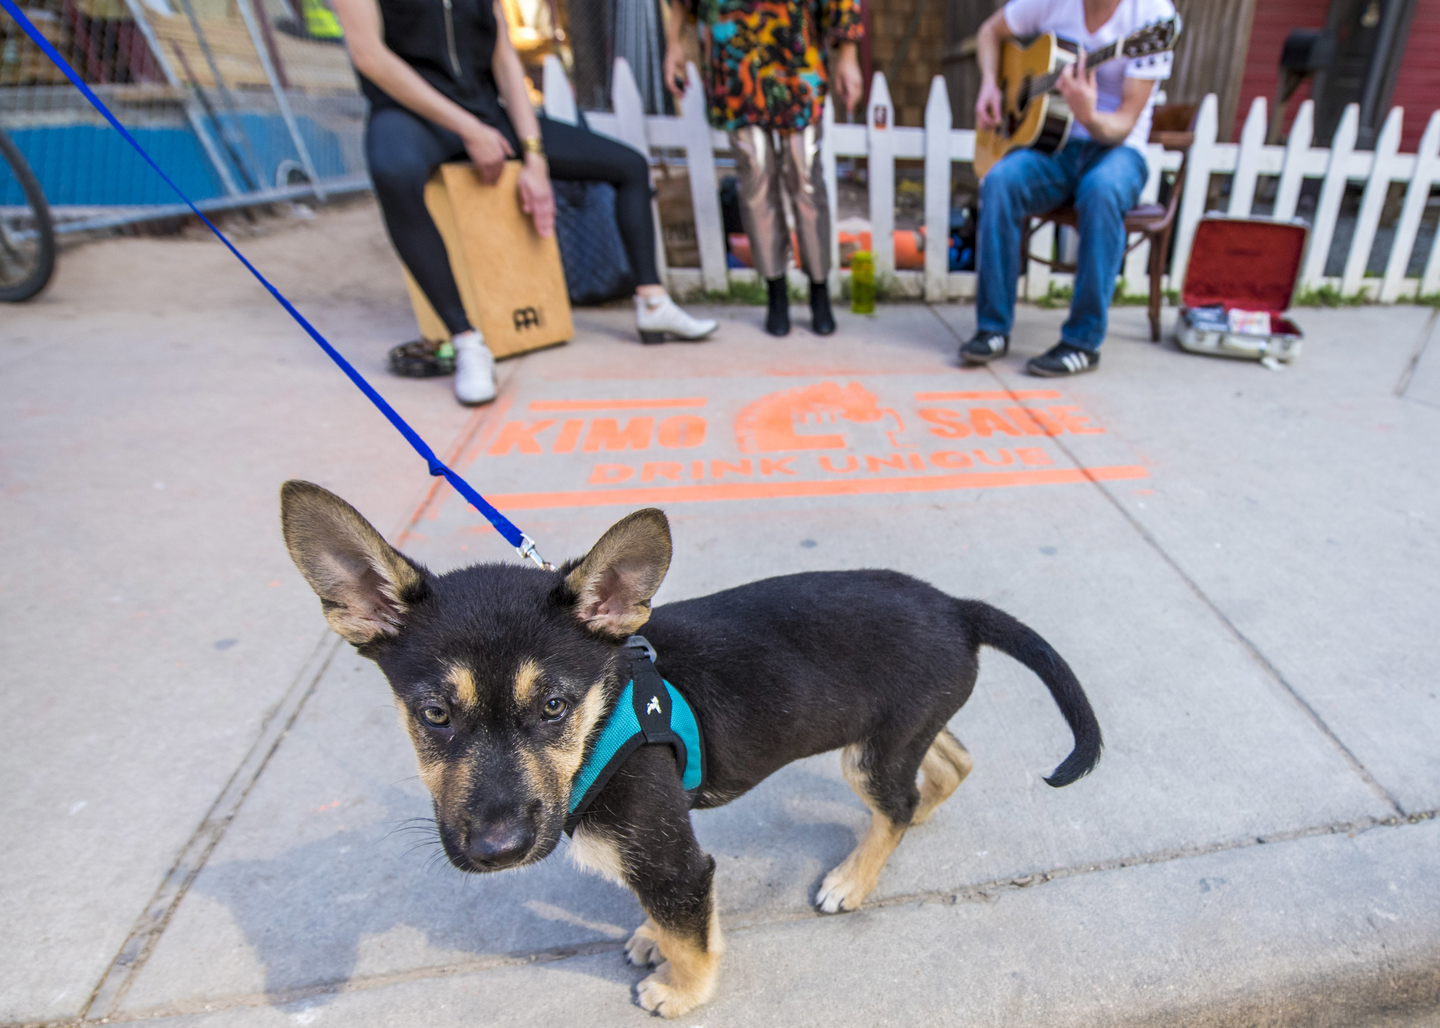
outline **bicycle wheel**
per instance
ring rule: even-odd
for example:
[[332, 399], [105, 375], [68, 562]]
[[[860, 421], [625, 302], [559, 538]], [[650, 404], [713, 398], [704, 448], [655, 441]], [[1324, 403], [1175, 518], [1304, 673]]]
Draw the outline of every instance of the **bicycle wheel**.
[[[0, 301], [19, 302], [33, 298], [47, 285], [53, 273], [56, 247], [52, 221], [48, 205], [38, 182], [19, 150], [4, 132], [0, 130], [0, 155], [8, 169], [9, 182], [0, 168]], [[21, 201], [18, 205], [4, 201], [13, 200], [16, 184]]]

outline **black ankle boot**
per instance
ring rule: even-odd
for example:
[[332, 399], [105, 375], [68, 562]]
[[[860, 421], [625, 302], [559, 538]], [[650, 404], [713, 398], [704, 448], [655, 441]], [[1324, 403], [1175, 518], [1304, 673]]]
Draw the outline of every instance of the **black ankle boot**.
[[836, 331], [836, 324], [834, 319], [829, 296], [827, 283], [823, 281], [816, 282], [812, 280], [810, 290], [810, 303], [812, 314], [812, 329], [815, 334], [823, 336], [831, 334]]
[[776, 336], [786, 336], [790, 330], [788, 285], [785, 276], [783, 276], [772, 280], [767, 280], [768, 294], [768, 309], [766, 323], [766, 332]]

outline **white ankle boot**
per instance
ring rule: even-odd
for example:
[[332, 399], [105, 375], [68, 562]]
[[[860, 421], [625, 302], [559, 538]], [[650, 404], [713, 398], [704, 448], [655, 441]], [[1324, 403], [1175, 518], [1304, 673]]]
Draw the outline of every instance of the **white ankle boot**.
[[494, 359], [478, 331], [472, 330], [452, 337], [455, 355], [454, 392], [460, 403], [468, 405], [477, 405], [492, 401], [496, 395], [494, 376]]
[[686, 342], [703, 340], [718, 328], [718, 322], [712, 319], [697, 319], [686, 313], [667, 295], [651, 298], [636, 295], [635, 299], [637, 326], [642, 342], [648, 344], [663, 343], [667, 334]]

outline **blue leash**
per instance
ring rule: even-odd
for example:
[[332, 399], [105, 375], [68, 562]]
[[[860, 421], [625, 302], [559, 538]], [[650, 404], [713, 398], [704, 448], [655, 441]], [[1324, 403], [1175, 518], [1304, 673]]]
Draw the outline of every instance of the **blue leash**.
[[548, 570], [553, 568], [538, 553], [535, 542], [488, 502], [460, 476], [440, 460], [429, 446], [344, 357], [303, 317], [280, 291], [267, 280], [166, 174], [26, 16], [13, 0], [0, 0], [0, 6], [13, 17], [31, 39], [66, 75], [82, 94], [89, 101], [293, 318], [393, 425], [427, 463], [431, 476], [442, 477], [478, 511], [482, 514], [519, 554]]

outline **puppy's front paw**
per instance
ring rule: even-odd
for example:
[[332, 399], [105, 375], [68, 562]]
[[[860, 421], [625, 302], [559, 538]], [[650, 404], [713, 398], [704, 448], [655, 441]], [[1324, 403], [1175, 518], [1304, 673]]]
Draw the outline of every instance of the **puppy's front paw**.
[[826, 875], [816, 896], [815, 905], [822, 912], [830, 914], [858, 909], [871, 888], [869, 884], [858, 881], [851, 871], [847, 860]]
[[694, 995], [694, 990], [680, 990], [670, 983], [671, 964], [667, 962], [661, 964], [655, 973], [642, 980], [637, 987], [638, 1000], [641, 1007], [648, 1011], [657, 1012], [663, 1017], [672, 1018], [684, 1015], [702, 1003], [706, 997]]
[[662, 961], [658, 943], [653, 933], [653, 921], [648, 920], [637, 928], [626, 944], [626, 954], [628, 962], [637, 967], [654, 967]]

